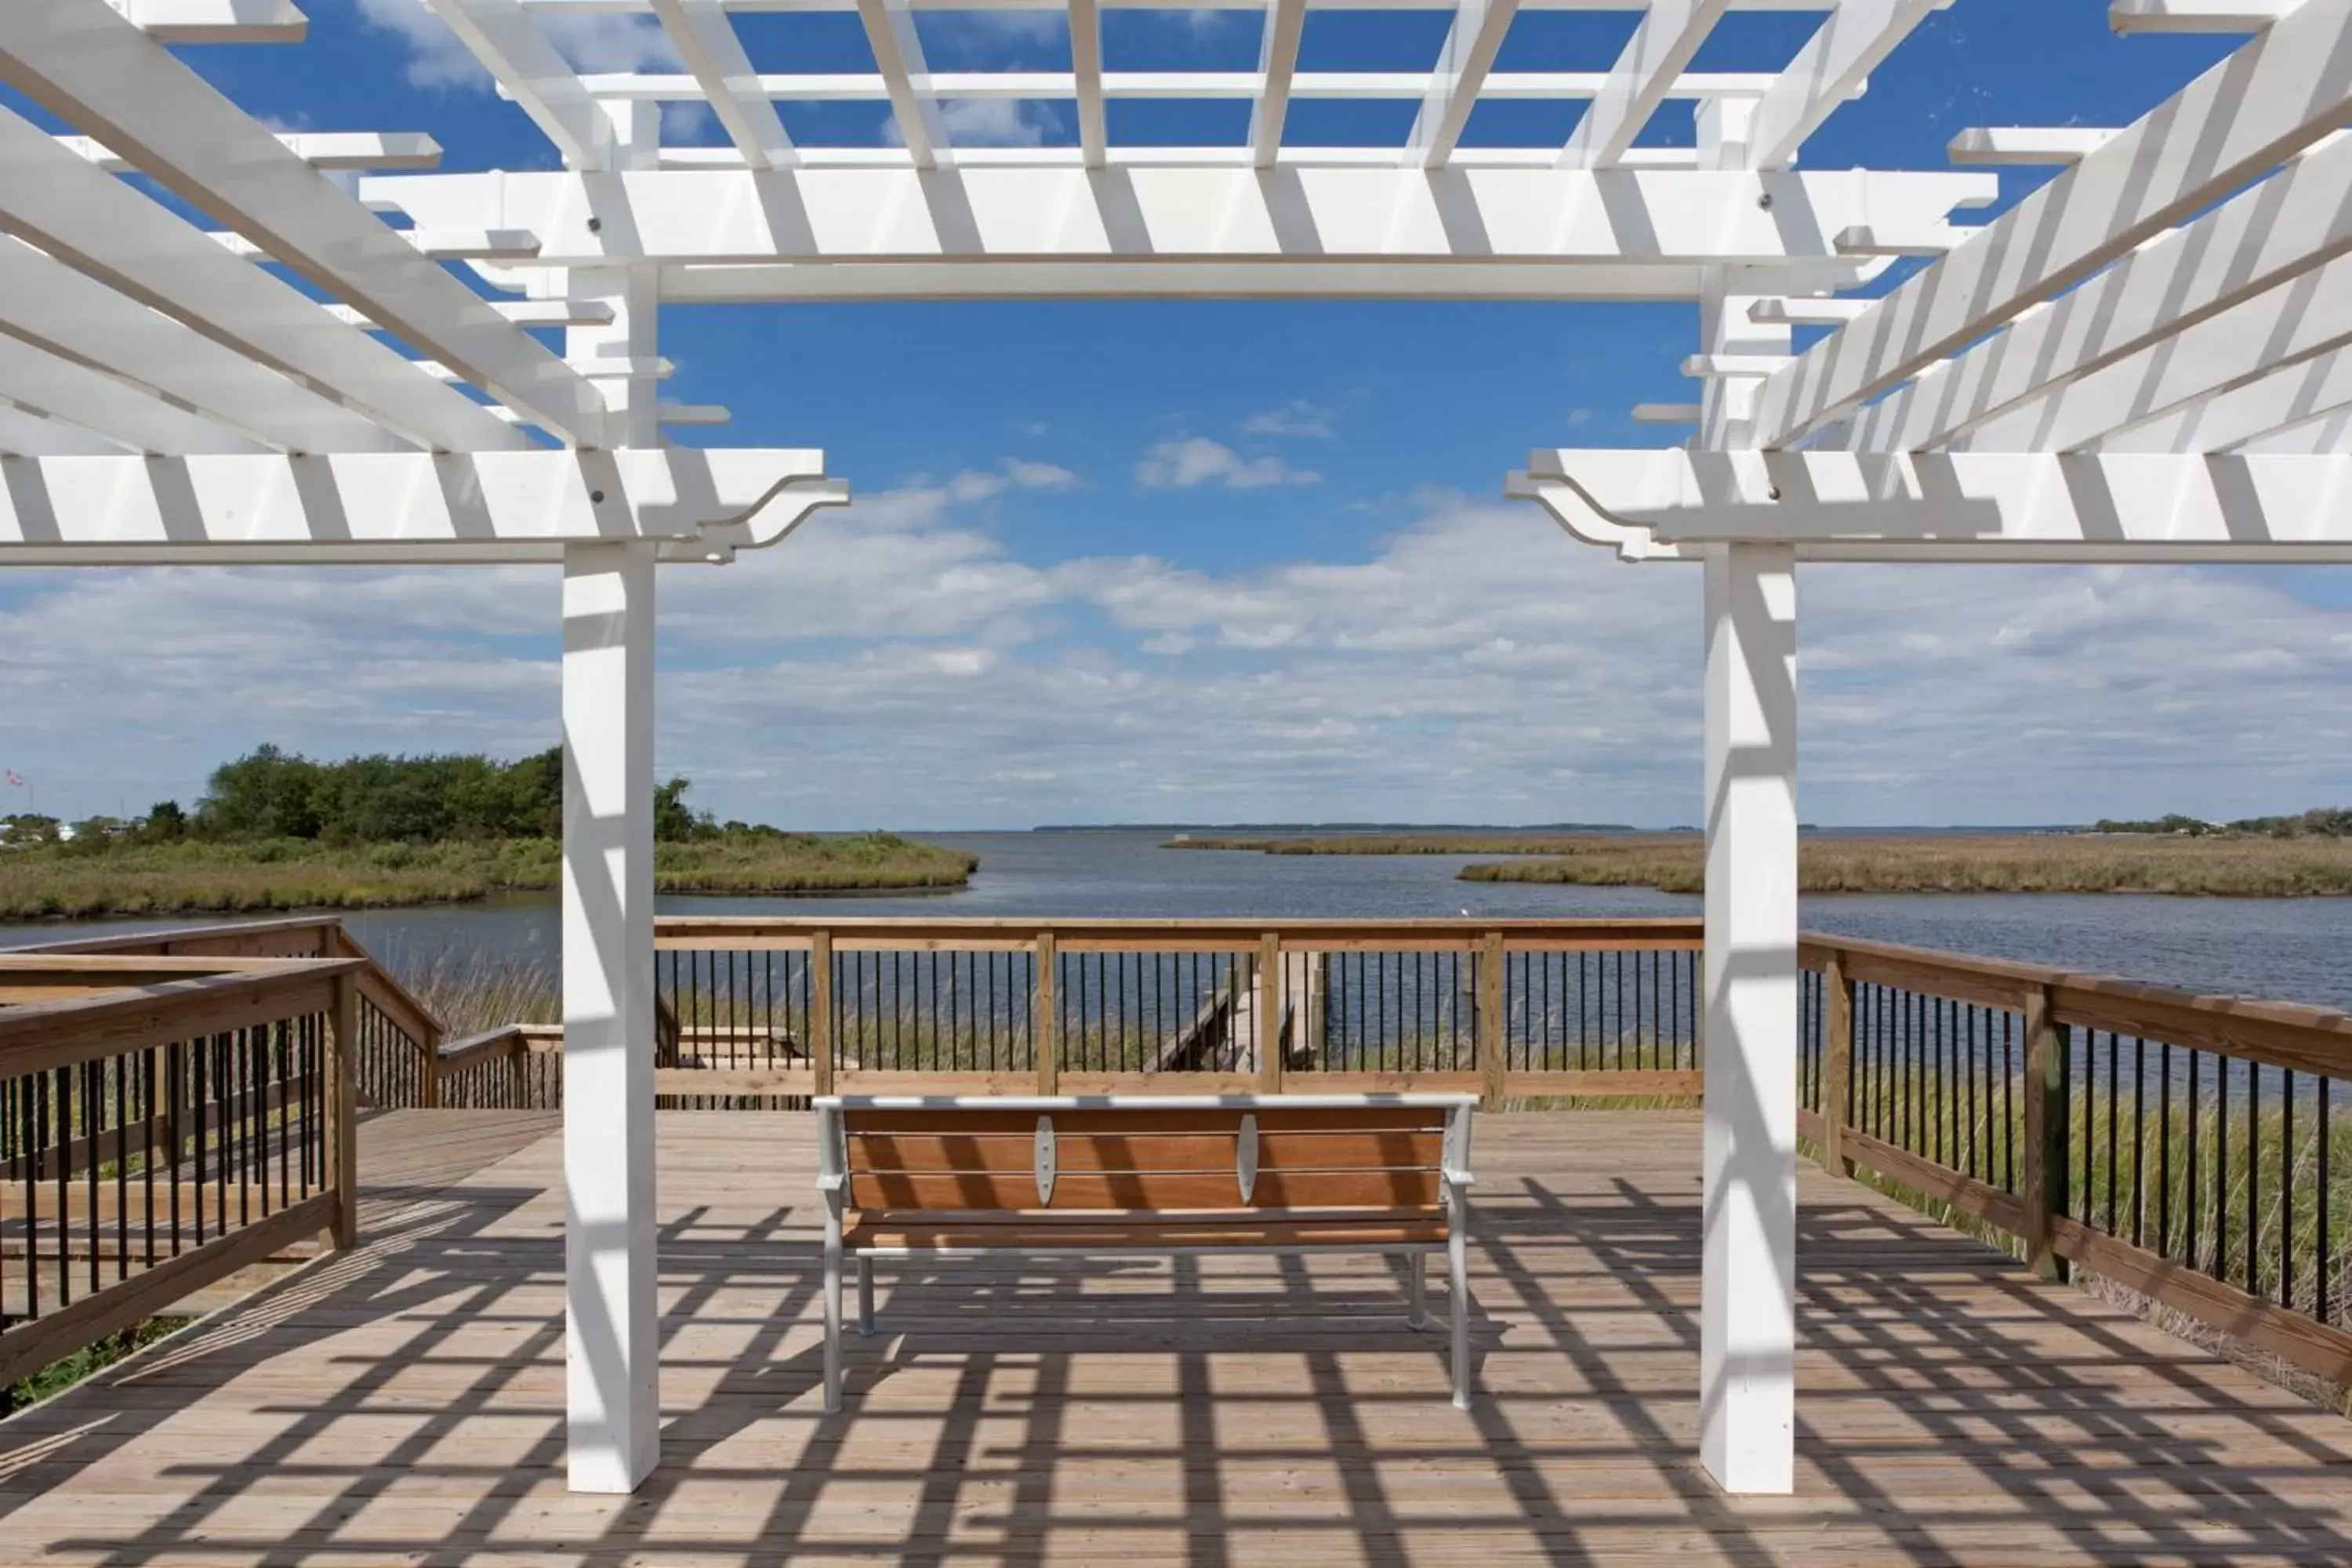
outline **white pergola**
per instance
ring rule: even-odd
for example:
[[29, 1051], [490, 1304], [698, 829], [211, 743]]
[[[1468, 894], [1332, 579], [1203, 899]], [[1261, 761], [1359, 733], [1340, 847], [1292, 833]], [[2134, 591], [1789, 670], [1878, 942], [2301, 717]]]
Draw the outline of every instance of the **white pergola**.
[[[1067, 30], [1066, 71], [930, 71], [919, 0], [415, 0], [448, 24], [561, 154], [561, 170], [433, 173], [441, 150], [419, 134], [270, 132], [173, 57], [174, 42], [299, 42], [305, 22], [290, 0], [44, 0], [0, 7], [0, 79], [67, 130], [0, 108], [0, 564], [558, 563], [564, 568], [564, 979], [570, 1473], [577, 1489], [631, 1490], [658, 1460], [650, 835], [654, 567], [769, 545], [845, 492], [814, 451], [675, 447], [664, 426], [723, 421], [725, 411], [659, 402], [662, 302], [1161, 296], [1692, 300], [1701, 308], [1696, 401], [1635, 411], [1697, 430], [1684, 448], [1542, 452], [1511, 482], [1578, 535], [1634, 560], [1704, 560], [1706, 573], [1707, 1016], [1701, 1455], [1727, 1489], [1771, 1493], [1792, 1486], [1797, 1013], [1795, 565], [1798, 561], [2334, 561], [2352, 553], [2352, 0], [2116, 0], [2116, 28], [2242, 32], [2244, 47], [2135, 127], [1973, 130], [1952, 143], [1953, 170], [1813, 172], [1796, 166], [1804, 143], [1940, 0], [1173, 0], [1250, 16], [1262, 37], [1255, 71], [1114, 68], [1103, 43], [1107, 0], [965, 0], [937, 11], [1048, 13]], [[1300, 70], [1308, 8], [1438, 13], [1447, 31], [1428, 68], [1398, 73]], [[1520, 11], [1640, 11], [1619, 58], [1592, 74], [1495, 69]], [[854, 12], [871, 50], [870, 71], [755, 70], [736, 13]], [[583, 76], [543, 25], [563, 12], [650, 17], [684, 72]], [[1691, 65], [1730, 10], [1811, 12], [1811, 40], [1777, 73], [1709, 73]], [[1114, 100], [1245, 101], [1247, 134], [1229, 146], [1167, 147], [1112, 139]], [[959, 145], [946, 106], [987, 99], [1071, 105], [1076, 138], [1050, 147]], [[1285, 132], [1291, 104], [1321, 98], [1415, 105], [1398, 146], [1315, 146]], [[1564, 142], [1464, 145], [1479, 104], [1526, 99], [1584, 102]], [[793, 140], [777, 105], [844, 100], [887, 104], [896, 140], [850, 147]], [[1986, 226], [1952, 219], [1997, 204], [1999, 163], [2066, 164], [2055, 181]], [[726, 143], [664, 145], [660, 105], [707, 104]], [[1669, 100], [1695, 104], [1696, 146], [1658, 146], [1643, 133]], [[1868, 300], [1900, 258], [1930, 263]], [[1833, 331], [1795, 355], [1797, 328]]]

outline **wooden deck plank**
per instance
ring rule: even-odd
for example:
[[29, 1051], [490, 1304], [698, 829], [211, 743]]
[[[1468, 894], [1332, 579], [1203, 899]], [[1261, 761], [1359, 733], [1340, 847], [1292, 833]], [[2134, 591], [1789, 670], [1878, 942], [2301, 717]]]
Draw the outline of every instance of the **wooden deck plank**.
[[0, 1425], [0, 1534], [12, 1559], [146, 1563], [415, 1562], [742, 1563], [801, 1556], [938, 1563], [1183, 1564], [1617, 1561], [1844, 1563], [2352, 1562], [2352, 1427], [2078, 1289], [2038, 1284], [2012, 1263], [1879, 1196], [1808, 1167], [1802, 1184], [1798, 1495], [1725, 1500], [1696, 1466], [1696, 1120], [1679, 1111], [1492, 1118], [1481, 1123], [1472, 1297], [1484, 1394], [1469, 1414], [1450, 1408], [1440, 1336], [1404, 1330], [1396, 1268], [1378, 1258], [929, 1261], [878, 1267], [883, 1333], [851, 1342], [848, 1409], [823, 1416], [812, 1125], [794, 1114], [662, 1113], [665, 1468], [635, 1500], [572, 1497], [562, 1482], [562, 1152], [552, 1117], [406, 1110], [365, 1124], [366, 1245], [314, 1267], [188, 1336]]

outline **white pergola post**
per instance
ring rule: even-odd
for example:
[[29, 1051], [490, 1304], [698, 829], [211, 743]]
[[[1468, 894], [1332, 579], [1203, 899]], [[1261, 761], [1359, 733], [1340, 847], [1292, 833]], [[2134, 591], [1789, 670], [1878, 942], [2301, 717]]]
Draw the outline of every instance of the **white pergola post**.
[[1787, 1493], [1793, 1489], [1793, 1387], [1798, 994], [1796, 597], [1794, 549], [1782, 544], [1731, 544], [1710, 549], [1706, 561], [1705, 782], [1706, 785], [1705, 963], [1706, 991], [1700, 1452], [1707, 1471], [1729, 1493]]
[[655, 546], [633, 542], [568, 544], [564, 550], [562, 690], [564, 771], [562, 944], [568, 1472], [573, 1491], [629, 1492], [652, 1471], [658, 1451], [656, 1250], [655, 1213], [654, 1005], [652, 823]]
[[[565, 546], [562, 691], [565, 782], [563, 839], [564, 1142], [568, 1205], [566, 1243], [568, 1478], [572, 1491], [632, 1492], [656, 1467], [659, 1447], [653, 915], [654, 671], [656, 545], [601, 542]], [[652, 278], [614, 269], [576, 269], [567, 277], [569, 297], [609, 303], [612, 320], [567, 329], [566, 358], [599, 385], [620, 444], [649, 447], [658, 442], [653, 392], [620, 372], [654, 355], [657, 305]], [[654, 145], [653, 105], [605, 105], [619, 160]]]

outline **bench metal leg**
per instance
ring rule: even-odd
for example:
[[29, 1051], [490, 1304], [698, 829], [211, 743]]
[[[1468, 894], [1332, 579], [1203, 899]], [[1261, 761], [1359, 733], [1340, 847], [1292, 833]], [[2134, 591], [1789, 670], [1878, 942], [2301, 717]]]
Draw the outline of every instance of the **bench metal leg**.
[[861, 1336], [870, 1336], [875, 1332], [874, 1288], [872, 1258], [861, 1256], [857, 1260], [858, 1314], [858, 1331]]
[[1409, 1327], [1415, 1331], [1425, 1331], [1428, 1326], [1426, 1281], [1428, 1255], [1425, 1251], [1403, 1255], [1402, 1260], [1405, 1265], [1408, 1278]]
[[824, 1301], [825, 1334], [824, 1352], [824, 1412], [831, 1415], [840, 1411], [842, 1400], [842, 1258], [838, 1243], [827, 1245], [824, 1255]]
[[1456, 1225], [1449, 1239], [1451, 1357], [1454, 1389], [1453, 1402], [1457, 1409], [1470, 1409], [1472, 1376], [1469, 1351], [1469, 1299], [1466, 1281], [1466, 1247], [1462, 1226]]

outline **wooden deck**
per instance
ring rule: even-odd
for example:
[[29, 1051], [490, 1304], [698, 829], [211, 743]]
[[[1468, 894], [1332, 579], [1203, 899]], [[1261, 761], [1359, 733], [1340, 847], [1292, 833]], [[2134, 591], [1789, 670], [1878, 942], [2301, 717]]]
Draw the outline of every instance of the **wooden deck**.
[[1828, 1563], [2352, 1562], [2352, 1427], [2069, 1288], [2039, 1286], [2003, 1258], [1808, 1165], [1803, 1191], [1799, 1496], [1727, 1500], [1696, 1464], [1697, 1126], [1687, 1113], [1553, 1115], [1483, 1121], [1473, 1293], [1485, 1394], [1469, 1415], [1449, 1407], [1441, 1335], [1406, 1332], [1394, 1279], [1376, 1259], [948, 1266], [881, 1279], [882, 1334], [852, 1345], [847, 1411], [822, 1416], [811, 1122], [806, 1117], [663, 1112], [666, 1467], [635, 1499], [572, 1497], [562, 1489], [560, 1154], [549, 1116], [404, 1111], [367, 1126], [367, 1241], [125, 1367], [0, 1425], [0, 1558], [142, 1563], [740, 1563], [825, 1559], [936, 1563], [1522, 1563], [1630, 1559]]

